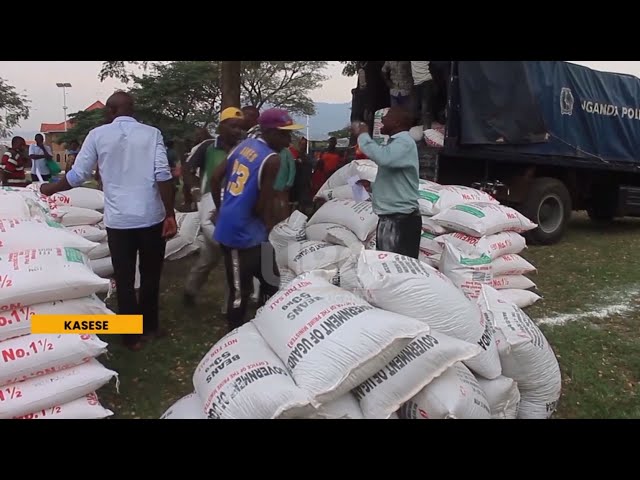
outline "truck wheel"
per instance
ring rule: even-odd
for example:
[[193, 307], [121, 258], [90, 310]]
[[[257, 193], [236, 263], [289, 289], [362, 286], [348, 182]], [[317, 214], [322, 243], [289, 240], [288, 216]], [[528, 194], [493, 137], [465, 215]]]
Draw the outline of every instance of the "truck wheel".
[[554, 178], [542, 177], [534, 180], [526, 200], [521, 209], [522, 213], [539, 226], [526, 234], [527, 239], [530, 244], [550, 245], [558, 242], [564, 233], [572, 211], [571, 196], [564, 183]]

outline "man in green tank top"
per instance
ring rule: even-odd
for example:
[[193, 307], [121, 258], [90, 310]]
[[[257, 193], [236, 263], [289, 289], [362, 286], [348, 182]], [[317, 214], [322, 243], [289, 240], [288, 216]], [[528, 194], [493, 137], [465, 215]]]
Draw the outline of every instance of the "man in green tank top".
[[[203, 247], [199, 250], [199, 258], [193, 266], [185, 283], [184, 302], [187, 306], [194, 305], [196, 297], [213, 269], [222, 261], [222, 252], [213, 239], [213, 226], [210, 222], [211, 212], [215, 207], [211, 198], [211, 190], [210, 181], [212, 173], [221, 163], [225, 162], [228, 154], [239, 142], [243, 137], [244, 115], [238, 108], [230, 107], [221, 112], [217, 140], [208, 147], [200, 165], [190, 165], [193, 170], [198, 169], [200, 173], [200, 189], [201, 197], [198, 207], [205, 240]], [[210, 224], [210, 228], [206, 227]]]

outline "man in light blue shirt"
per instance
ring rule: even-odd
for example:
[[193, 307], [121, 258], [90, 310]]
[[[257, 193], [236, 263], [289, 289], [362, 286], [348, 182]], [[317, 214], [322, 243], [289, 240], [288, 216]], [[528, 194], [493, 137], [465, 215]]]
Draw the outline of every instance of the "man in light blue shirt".
[[[159, 290], [161, 273], [165, 252], [166, 239], [176, 235], [177, 229], [174, 212], [174, 184], [169, 166], [163, 137], [158, 129], [138, 122], [133, 118], [133, 98], [126, 92], [116, 92], [107, 101], [106, 106], [109, 123], [93, 129], [86, 138], [72, 168], [61, 181], [42, 185], [40, 191], [47, 196], [81, 186], [92, 177], [94, 170], [98, 167], [101, 175], [105, 197], [104, 216], [116, 284], [119, 314], [143, 315], [144, 336], [159, 335]], [[139, 350], [142, 345], [140, 335], [124, 335], [124, 344], [132, 350]], [[134, 288], [136, 259], [139, 254], [140, 264], [140, 293], [138, 302]]]
[[367, 157], [379, 166], [375, 181], [372, 185], [372, 195], [373, 209], [379, 218], [376, 237], [377, 250], [395, 253], [418, 259], [422, 224], [418, 205], [419, 163], [417, 145], [409, 133], [413, 120], [412, 113], [403, 107], [396, 106], [390, 108], [382, 120], [381, 134], [390, 136], [388, 144], [382, 147], [370, 137], [367, 124], [359, 123], [354, 125], [355, 134], [358, 135], [358, 146]]

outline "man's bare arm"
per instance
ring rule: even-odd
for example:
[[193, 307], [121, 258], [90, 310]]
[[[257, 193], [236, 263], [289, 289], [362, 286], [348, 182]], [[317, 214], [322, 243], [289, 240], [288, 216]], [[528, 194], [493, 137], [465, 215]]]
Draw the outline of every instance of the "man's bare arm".
[[162, 202], [163, 202], [167, 218], [168, 217], [175, 217], [175, 209], [174, 205], [175, 197], [175, 184], [173, 179], [166, 181], [158, 181], [157, 183]]
[[220, 193], [223, 187], [223, 183], [226, 171], [228, 159], [219, 164], [212, 173], [210, 181], [210, 185], [212, 197], [217, 211], [219, 211], [221, 206], [221, 197]]
[[257, 206], [257, 212], [262, 218], [269, 232], [275, 225], [284, 220], [289, 216], [288, 195], [287, 191], [281, 192], [275, 190], [274, 186], [280, 167], [280, 155], [273, 155], [265, 161], [262, 173], [260, 195]]

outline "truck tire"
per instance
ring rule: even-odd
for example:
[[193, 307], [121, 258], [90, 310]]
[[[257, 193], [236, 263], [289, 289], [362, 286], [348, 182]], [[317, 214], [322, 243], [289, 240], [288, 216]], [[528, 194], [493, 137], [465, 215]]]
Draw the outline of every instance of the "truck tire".
[[521, 208], [521, 212], [539, 226], [526, 234], [529, 244], [550, 245], [558, 242], [563, 235], [572, 213], [572, 205], [570, 193], [562, 181], [555, 178], [541, 177], [534, 180], [527, 197]]

